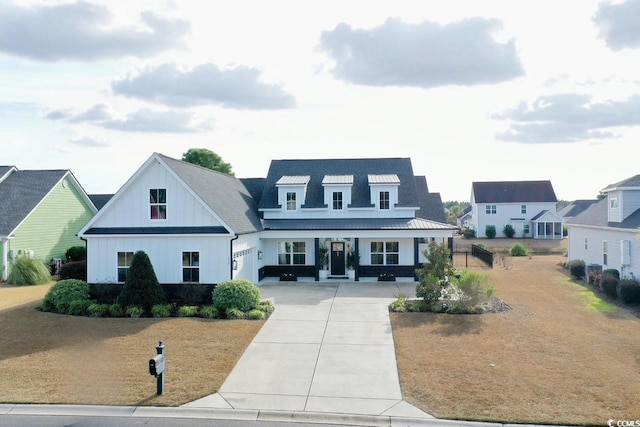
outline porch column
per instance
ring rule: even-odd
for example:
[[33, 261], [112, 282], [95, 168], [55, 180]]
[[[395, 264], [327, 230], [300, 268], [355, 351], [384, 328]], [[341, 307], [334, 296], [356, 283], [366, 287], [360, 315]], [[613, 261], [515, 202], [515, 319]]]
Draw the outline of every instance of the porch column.
[[314, 241], [315, 261], [315, 271], [314, 273], [315, 281], [319, 281], [320, 280], [319, 273], [320, 267], [319, 246], [320, 248], [319, 242], [319, 238], [315, 238]]
[[419, 259], [419, 238], [414, 238], [414, 281], [418, 281], [418, 276], [416, 272], [415, 271], [416, 270], [420, 268]]
[[0, 243], [2, 246], [2, 267], [1, 276], [4, 282], [8, 279], [8, 243], [7, 245], [8, 240], [4, 237], [0, 239]]
[[360, 264], [359, 249], [359, 238], [355, 237], [357, 238], [354, 238], [354, 249], [356, 254], [358, 254], [359, 255], [355, 257], [354, 274], [355, 272], [355, 281], [359, 281], [359, 268]]

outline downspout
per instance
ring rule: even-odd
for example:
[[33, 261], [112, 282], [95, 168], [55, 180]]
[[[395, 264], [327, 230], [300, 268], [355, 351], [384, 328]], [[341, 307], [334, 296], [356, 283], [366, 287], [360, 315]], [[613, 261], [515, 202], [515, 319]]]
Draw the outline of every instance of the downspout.
[[229, 266], [230, 270], [230, 280], [233, 280], [233, 242], [239, 238], [239, 236], [237, 235], [230, 240], [230, 262]]
[[9, 265], [8, 256], [8, 243], [10, 239], [14, 238], [14, 236], [4, 236], [0, 239], [0, 243], [2, 243], [2, 270], [0, 273], [0, 277], [3, 281], [7, 281], [8, 277], [8, 269]]

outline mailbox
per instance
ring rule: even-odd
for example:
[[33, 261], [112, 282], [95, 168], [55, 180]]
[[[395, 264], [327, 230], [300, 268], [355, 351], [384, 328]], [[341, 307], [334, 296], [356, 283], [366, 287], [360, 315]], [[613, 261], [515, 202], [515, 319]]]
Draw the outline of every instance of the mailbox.
[[164, 355], [158, 354], [149, 360], [149, 371], [150, 375], [157, 376], [161, 375], [164, 372], [165, 368]]

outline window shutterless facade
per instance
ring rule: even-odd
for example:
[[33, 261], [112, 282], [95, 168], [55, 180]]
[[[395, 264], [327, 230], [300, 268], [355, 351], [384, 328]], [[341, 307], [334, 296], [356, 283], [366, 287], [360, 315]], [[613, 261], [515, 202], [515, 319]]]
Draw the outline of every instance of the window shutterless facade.
[[289, 210], [297, 210], [296, 193], [294, 192], [287, 192], [286, 195], [286, 209]]
[[343, 208], [343, 193], [341, 192], [333, 192], [332, 197], [332, 204], [333, 210], [342, 210]]
[[154, 220], [157, 219], [166, 219], [167, 210], [166, 189], [149, 189], [150, 218]]
[[608, 246], [607, 241], [603, 241], [602, 244], [603, 261], [603, 265], [606, 266], [608, 265]]
[[118, 283], [125, 283], [129, 270], [134, 254], [134, 252], [117, 252], [117, 279]]
[[182, 281], [185, 283], [199, 283], [199, 252], [182, 252]]
[[496, 214], [497, 212], [497, 206], [495, 205], [486, 205], [486, 211], [485, 209], [486, 214]]
[[527, 212], [527, 206], [525, 205], [521, 205], [521, 214], [526, 214]]
[[278, 242], [278, 264], [283, 265], [302, 265], [306, 264], [306, 242]]
[[399, 242], [388, 241], [390, 242], [371, 242], [371, 265], [399, 265]]
[[379, 209], [384, 210], [389, 210], [390, 208], [390, 195], [389, 191], [380, 191], [379, 196]]

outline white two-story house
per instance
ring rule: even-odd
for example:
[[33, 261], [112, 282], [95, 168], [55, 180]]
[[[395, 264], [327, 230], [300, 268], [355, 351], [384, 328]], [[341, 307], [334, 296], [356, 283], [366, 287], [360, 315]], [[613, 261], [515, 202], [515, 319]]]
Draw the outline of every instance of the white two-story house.
[[587, 265], [598, 265], [605, 269], [617, 269], [622, 277], [640, 277], [640, 174], [620, 182], [606, 186], [601, 192], [606, 194], [606, 198], [590, 206], [580, 214], [567, 221], [568, 235], [568, 256], [570, 260], [579, 259], [584, 260]]
[[414, 176], [410, 158], [304, 160], [273, 160], [266, 178], [240, 179], [157, 154], [152, 155], [81, 231], [80, 236], [88, 241], [88, 280], [92, 283], [123, 283], [133, 254], [143, 249], [149, 256], [160, 282], [164, 284], [198, 283], [215, 284], [230, 278], [244, 278], [256, 283], [266, 278], [294, 277], [308, 280], [378, 278], [381, 274], [413, 279], [416, 270], [425, 260], [422, 252], [431, 240], [450, 243], [456, 228], [447, 224], [439, 193], [429, 193], [425, 176]]
[[467, 220], [476, 233], [477, 237], [482, 238], [486, 237], [486, 226], [494, 226], [496, 230], [496, 237], [505, 237], [503, 230], [506, 225], [511, 225], [515, 231], [515, 237], [541, 239], [563, 239], [563, 220], [556, 212], [557, 199], [554, 190], [550, 181], [500, 181], [498, 182], [472, 182], [470, 219]]

